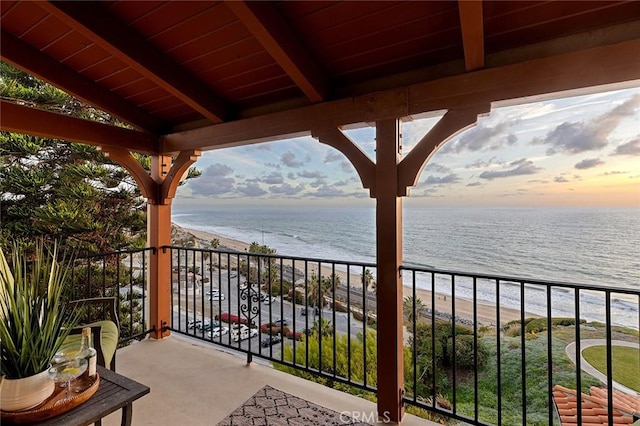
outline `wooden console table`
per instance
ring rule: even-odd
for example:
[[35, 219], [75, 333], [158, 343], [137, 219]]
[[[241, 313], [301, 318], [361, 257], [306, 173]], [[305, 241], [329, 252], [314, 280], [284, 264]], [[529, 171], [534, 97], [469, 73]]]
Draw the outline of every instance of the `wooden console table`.
[[132, 416], [132, 404], [136, 400], [150, 392], [150, 388], [133, 380], [102, 367], [98, 365], [97, 370], [100, 377], [100, 382], [98, 390], [90, 399], [73, 409], [67, 412], [40, 423], [40, 425], [54, 426], [82, 426], [94, 423], [100, 424], [101, 419], [117, 410], [122, 408], [122, 426], [131, 426]]

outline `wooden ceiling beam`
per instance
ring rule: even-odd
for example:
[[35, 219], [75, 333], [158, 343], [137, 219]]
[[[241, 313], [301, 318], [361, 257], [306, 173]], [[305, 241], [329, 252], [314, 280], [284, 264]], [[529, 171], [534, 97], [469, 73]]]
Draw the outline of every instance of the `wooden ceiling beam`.
[[458, 4], [464, 53], [466, 71], [471, 71], [484, 68], [485, 63], [484, 40], [483, 11], [483, 4], [481, 0], [459, 0]]
[[291, 29], [290, 25], [270, 2], [231, 1], [225, 3], [238, 18], [303, 92], [311, 102], [320, 102], [327, 99], [329, 84], [323, 72], [307, 52], [306, 48], [300, 43], [298, 35]]
[[638, 86], [640, 82], [640, 39], [597, 47], [499, 67], [480, 70], [470, 74], [448, 77], [395, 89], [289, 110], [171, 134], [161, 138], [163, 152], [168, 153], [191, 149], [206, 150], [269, 141], [310, 134], [310, 129], [331, 126], [339, 127], [394, 117], [401, 118], [433, 111], [454, 109], [482, 103], [513, 104], [602, 91], [598, 86], [621, 88]]
[[215, 94], [209, 88], [187, 72], [152, 44], [143, 39], [134, 29], [124, 24], [99, 2], [57, 1], [37, 3], [45, 10], [107, 51], [118, 59], [158, 85], [164, 90], [188, 105], [213, 122], [218, 123], [230, 118], [230, 107]]
[[2, 114], [0, 122], [0, 130], [4, 131], [24, 134], [98, 146], [109, 146], [123, 148], [128, 150], [151, 154], [158, 152], [158, 141], [156, 136], [146, 133], [87, 120], [17, 104], [0, 99], [0, 110]]
[[160, 134], [165, 130], [161, 121], [147, 113], [136, 105], [121, 98], [78, 73], [74, 70], [36, 49], [4, 30], [1, 30], [2, 48], [0, 52], [0, 56], [3, 60], [24, 71], [59, 88], [79, 99], [102, 110], [135, 127], [156, 134]]

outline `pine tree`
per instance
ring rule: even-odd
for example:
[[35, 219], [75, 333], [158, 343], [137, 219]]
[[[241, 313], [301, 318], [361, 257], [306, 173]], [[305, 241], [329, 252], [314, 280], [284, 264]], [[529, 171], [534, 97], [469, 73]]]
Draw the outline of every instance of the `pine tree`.
[[[12, 240], [31, 241], [38, 237], [58, 240], [64, 245], [95, 252], [110, 252], [115, 250], [142, 247], [146, 240], [146, 203], [129, 173], [111, 161], [92, 146], [5, 132], [0, 132], [0, 245], [5, 246]], [[69, 95], [4, 63], [0, 63], [0, 96], [6, 100], [13, 100], [59, 113], [112, 124], [123, 125], [107, 114], [86, 105]], [[149, 166], [149, 158], [140, 156], [141, 164]], [[190, 177], [199, 174], [191, 170]]]

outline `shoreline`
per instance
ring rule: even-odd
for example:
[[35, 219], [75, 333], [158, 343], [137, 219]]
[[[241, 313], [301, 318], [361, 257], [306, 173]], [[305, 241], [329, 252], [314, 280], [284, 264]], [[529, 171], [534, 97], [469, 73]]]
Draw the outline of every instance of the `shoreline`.
[[[172, 223], [177, 231], [192, 235], [196, 239], [210, 243], [213, 239], [218, 239], [220, 248], [224, 248], [242, 253], [249, 251], [250, 243], [245, 242], [215, 234], [210, 232], [191, 229]], [[495, 326], [497, 306], [479, 301], [475, 304], [477, 308], [475, 313], [479, 326]], [[459, 319], [464, 319], [472, 323], [474, 318], [474, 306], [472, 301], [465, 298], [455, 297], [455, 316]], [[437, 313], [451, 316], [453, 300], [449, 295], [436, 293], [435, 302], [435, 309]], [[346, 272], [335, 269], [335, 274], [340, 277], [341, 283], [362, 290], [362, 275], [351, 273], [349, 278]], [[516, 309], [503, 307], [499, 307], [501, 325], [505, 324], [510, 321], [521, 319], [521, 311]], [[416, 297], [421, 300], [424, 306], [431, 307], [432, 291], [416, 288], [415, 293]], [[405, 285], [403, 289], [403, 298], [413, 295], [413, 289]], [[322, 276], [330, 276], [333, 271], [330, 267], [322, 266]], [[539, 318], [540, 315], [525, 312], [525, 318]], [[172, 239], [175, 233], [172, 232]]]

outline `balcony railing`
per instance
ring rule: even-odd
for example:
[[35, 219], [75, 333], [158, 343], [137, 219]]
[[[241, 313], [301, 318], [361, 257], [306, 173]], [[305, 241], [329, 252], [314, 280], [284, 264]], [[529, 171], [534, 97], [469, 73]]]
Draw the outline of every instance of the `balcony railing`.
[[117, 312], [120, 324], [120, 346], [125, 345], [134, 340], [140, 340], [146, 337], [151, 331], [148, 326], [148, 313], [147, 298], [149, 257], [155, 250], [148, 248], [139, 250], [125, 250], [116, 252], [96, 254], [77, 258], [74, 263], [71, 280], [73, 284], [72, 299], [77, 299], [97, 297], [117, 297], [119, 301], [117, 305]]
[[[638, 331], [640, 327], [640, 293], [636, 290], [463, 273], [420, 268], [402, 267], [404, 279], [411, 292], [407, 310], [413, 319], [408, 325], [410, 355], [413, 369], [405, 382], [407, 395], [406, 402], [471, 424], [559, 424], [553, 397], [554, 387], [558, 385], [588, 393], [591, 385], [605, 385], [609, 399], [606, 414], [609, 424], [613, 424], [613, 376], [624, 375], [623, 367], [614, 370], [612, 351], [616, 340], [631, 342], [639, 349]], [[581, 356], [575, 356], [575, 365], [568, 362], [567, 353], [581, 354], [581, 339], [600, 339], [605, 355], [604, 384], [583, 371]], [[582, 399], [576, 398], [577, 424], [582, 424]], [[421, 300], [419, 292], [428, 291]], [[439, 396], [443, 389], [447, 398]]]
[[[375, 315], [375, 294], [361, 291], [362, 277], [375, 275], [375, 265], [371, 264], [243, 253], [167, 247], [173, 259], [172, 284], [172, 331], [217, 344], [246, 354], [249, 362], [254, 356], [276, 363], [283, 369], [308, 373], [336, 382], [340, 382], [372, 392], [376, 391], [375, 336], [373, 327]], [[369, 324], [362, 319], [366, 316], [370, 317]]]
[[[612, 392], [620, 369], [613, 366], [613, 350], [619, 340], [638, 344], [640, 324], [640, 293], [635, 290], [453, 272], [403, 266], [405, 342], [404, 356], [405, 400], [409, 411], [435, 418], [450, 418], [477, 425], [502, 424], [559, 424], [559, 419], [552, 396], [556, 385], [587, 392], [591, 385], [604, 386], [608, 391], [607, 416], [610, 424], [615, 415]], [[375, 286], [376, 269], [375, 264], [166, 246], [158, 250], [169, 251], [172, 259], [172, 314], [170, 330], [244, 354], [249, 362], [256, 358], [273, 363], [276, 368], [330, 385], [339, 383], [375, 394], [378, 376], [386, 372], [377, 369], [376, 354], [377, 325]], [[130, 316], [123, 332], [125, 339], [141, 338], [148, 332], [145, 320], [146, 273], [149, 251], [115, 253], [93, 257], [82, 268], [88, 294], [120, 295], [120, 312]], [[572, 364], [565, 352], [567, 345], [580, 355], [584, 339], [601, 339], [604, 363], [602, 383], [581, 370], [585, 366], [579, 355]], [[580, 425], [582, 402], [578, 397], [576, 411]]]

